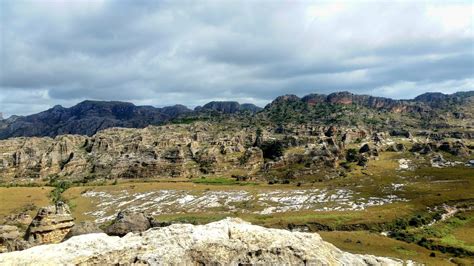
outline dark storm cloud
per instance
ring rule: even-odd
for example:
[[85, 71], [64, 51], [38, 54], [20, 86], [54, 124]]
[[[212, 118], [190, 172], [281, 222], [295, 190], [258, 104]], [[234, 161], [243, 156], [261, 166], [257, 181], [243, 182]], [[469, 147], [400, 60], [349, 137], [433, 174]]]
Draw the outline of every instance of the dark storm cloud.
[[0, 68], [0, 111], [9, 114], [26, 114], [39, 111], [56, 104], [71, 105], [85, 99], [118, 100], [160, 106], [178, 103], [194, 106], [212, 100], [238, 100], [264, 105], [278, 95], [290, 93], [300, 95], [311, 93], [328, 93], [342, 90], [401, 98], [412, 97], [429, 90], [449, 93], [459, 90], [473, 89], [474, 49], [472, 5], [469, 1], [446, 4], [439, 2], [359, 2], [308, 1], [302, 2], [198, 1], [148, 1], [72, 0], [20, 1], [6, 0], [0, 2], [1, 63]]

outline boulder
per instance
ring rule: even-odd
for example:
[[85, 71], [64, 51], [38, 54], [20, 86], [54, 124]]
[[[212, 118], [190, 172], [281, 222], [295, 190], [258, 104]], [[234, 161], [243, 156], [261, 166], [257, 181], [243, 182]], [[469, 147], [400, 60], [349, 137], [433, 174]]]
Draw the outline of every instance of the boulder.
[[359, 153], [366, 153], [370, 151], [371, 149], [369, 145], [370, 144], [365, 144], [359, 149]]
[[323, 140], [323, 144], [326, 149], [331, 152], [331, 154], [335, 155], [337, 157], [342, 154], [342, 150], [340, 146], [338, 144], [336, 140], [337, 139], [330, 137], [332, 138], [327, 138]]
[[443, 155], [439, 153], [436, 153], [433, 158], [430, 160], [432, 167], [440, 168], [445, 167], [448, 162], [444, 159]]
[[439, 146], [439, 150], [444, 151], [456, 156], [460, 156], [465, 157], [469, 155], [469, 150], [462, 142], [458, 141], [454, 142], [444, 142]]
[[474, 167], [474, 160], [469, 160], [466, 164], [466, 166], [473, 167]]
[[374, 133], [372, 136], [372, 138], [376, 145], [382, 144], [383, 140], [384, 142], [384, 137], [383, 133]]
[[106, 228], [105, 231], [108, 235], [117, 236], [123, 236], [131, 232], [135, 232], [136, 233], [145, 231], [151, 228], [151, 223], [149, 218], [143, 213], [139, 213], [128, 210], [125, 210], [118, 213], [113, 223]]
[[325, 136], [330, 137], [332, 137], [336, 135], [337, 133], [337, 128], [335, 126], [331, 126], [326, 130], [325, 135]]
[[441, 168], [455, 166], [458, 164], [462, 164], [462, 162], [451, 162], [445, 159], [441, 153], [437, 153], [431, 158], [430, 162], [432, 167]]
[[402, 158], [398, 160], [399, 166], [400, 167], [396, 170], [414, 170], [414, 165], [413, 167], [412, 162], [411, 160]]
[[366, 167], [367, 167], [369, 159], [365, 156], [359, 156], [357, 165], [359, 166]]
[[359, 149], [359, 153], [362, 154], [367, 154], [371, 156], [378, 156], [379, 154], [378, 150], [370, 145], [366, 143]]
[[390, 131], [390, 136], [399, 137], [412, 138], [412, 134], [408, 131], [407, 130], [399, 129], [400, 130], [395, 129], [395, 130]]
[[95, 233], [100, 233], [104, 232], [94, 223], [89, 221], [83, 221], [85, 222], [76, 223], [71, 229], [65, 237], [65, 239], [68, 239], [74, 236], [82, 235], [86, 234]]
[[0, 253], [5, 252], [12, 251], [11, 247], [14, 242], [21, 237], [21, 235], [17, 227], [16, 226], [6, 225], [0, 225]]
[[0, 239], [15, 239], [20, 237], [21, 235], [19, 231], [18, 227], [10, 225], [0, 225]]
[[396, 143], [398, 144], [394, 144], [387, 147], [386, 151], [393, 152], [402, 152], [406, 150], [406, 149], [405, 145], [401, 143]]
[[432, 152], [433, 152], [433, 148], [430, 144], [424, 143], [415, 143], [410, 150], [410, 152], [416, 152], [420, 154], [428, 154]]

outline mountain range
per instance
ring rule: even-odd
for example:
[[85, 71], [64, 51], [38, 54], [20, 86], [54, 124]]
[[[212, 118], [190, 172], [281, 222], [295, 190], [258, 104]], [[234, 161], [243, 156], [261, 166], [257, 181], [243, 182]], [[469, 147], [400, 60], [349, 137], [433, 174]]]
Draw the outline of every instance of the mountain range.
[[[327, 95], [319, 94], [310, 94], [301, 98], [295, 95], [286, 95], [278, 97], [264, 108], [259, 107], [252, 104], [240, 104], [234, 101], [213, 101], [192, 110], [183, 105], [177, 105], [160, 108], [149, 106], [137, 106], [131, 103], [114, 101], [95, 101], [87, 100], [69, 108], [65, 108], [59, 105], [42, 112], [26, 116], [13, 116], [7, 119], [0, 119], [0, 139], [15, 137], [47, 136], [52, 137], [65, 134], [93, 135], [103, 129], [114, 127], [137, 128], [143, 128], [149, 125], [157, 125], [190, 119], [200, 120], [221, 118], [230, 115], [234, 117], [248, 116], [262, 122], [287, 123], [304, 123], [311, 122], [325, 124], [351, 124], [356, 125], [380, 122], [395, 114], [407, 114], [407, 117], [413, 117], [421, 121], [423, 117], [430, 118], [430, 122], [437, 123], [442, 127], [447, 124], [450, 117], [462, 119], [472, 119], [474, 100], [474, 91], [450, 94], [434, 93], [425, 93], [411, 100], [398, 100], [387, 98], [353, 94], [349, 92], [338, 92]], [[355, 117], [351, 116], [351, 112], [358, 112], [365, 115]]]

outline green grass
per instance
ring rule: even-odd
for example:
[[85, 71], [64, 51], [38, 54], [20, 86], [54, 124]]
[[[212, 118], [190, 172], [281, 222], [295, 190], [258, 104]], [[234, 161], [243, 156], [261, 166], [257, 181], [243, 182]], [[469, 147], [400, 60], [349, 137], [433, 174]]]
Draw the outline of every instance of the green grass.
[[239, 185], [243, 186], [252, 185], [258, 185], [258, 183], [253, 182], [249, 182], [237, 181], [237, 180], [233, 178], [217, 177], [210, 178], [200, 177], [202, 178], [192, 179], [192, 182], [196, 184], [215, 185]]
[[418, 255], [418, 252], [415, 251], [411, 249], [408, 249], [402, 246], [394, 246], [392, 249], [396, 252], [404, 255], [408, 257], [414, 257]]
[[[428, 265], [453, 265], [451, 255], [442, 253], [437, 251], [432, 251], [412, 243], [407, 243], [386, 237], [379, 234], [363, 231], [354, 231], [350, 232], [344, 231], [333, 231], [329, 232], [318, 232], [324, 240], [329, 242], [341, 249], [349, 252], [361, 254], [371, 254], [381, 256], [397, 258], [407, 260], [411, 260]], [[470, 258], [456, 258], [457, 262], [466, 265], [471, 265], [474, 261]], [[430, 254], [433, 253], [434, 257]]]

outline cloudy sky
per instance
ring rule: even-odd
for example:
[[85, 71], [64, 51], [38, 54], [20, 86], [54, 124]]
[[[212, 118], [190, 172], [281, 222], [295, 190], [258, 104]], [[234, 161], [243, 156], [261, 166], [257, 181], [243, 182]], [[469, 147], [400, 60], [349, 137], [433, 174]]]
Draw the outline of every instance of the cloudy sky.
[[474, 89], [474, 4], [470, 1], [343, 1], [222, 1], [68, 0], [0, 0], [0, 113], [24, 115], [40, 111], [57, 104], [69, 106], [86, 99], [131, 101], [136, 104], [162, 106], [180, 103], [192, 107], [213, 100], [234, 100], [264, 105], [275, 97], [284, 94], [327, 93], [344, 90], [359, 93], [398, 98], [410, 98], [427, 91], [451, 92]]

